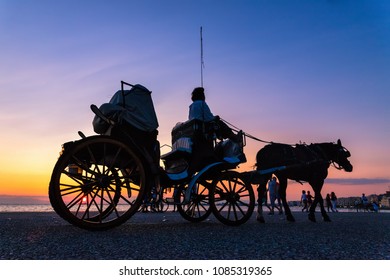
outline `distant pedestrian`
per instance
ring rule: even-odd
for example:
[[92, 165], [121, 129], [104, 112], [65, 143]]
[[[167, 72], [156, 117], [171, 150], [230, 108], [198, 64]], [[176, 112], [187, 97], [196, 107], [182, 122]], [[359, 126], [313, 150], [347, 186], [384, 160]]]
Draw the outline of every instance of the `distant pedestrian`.
[[308, 209], [310, 209], [313, 202], [313, 197], [310, 193], [310, 191], [307, 191], [307, 195], [306, 195], [307, 197]]
[[330, 209], [333, 213], [334, 212], [331, 202], [331, 198], [329, 192], [326, 196], [327, 211], [330, 212]]
[[302, 190], [301, 201], [300, 200], [301, 205], [303, 205], [302, 211], [303, 213], [306, 209], [306, 212], [308, 212], [307, 203], [307, 198], [306, 191], [304, 190]]
[[363, 211], [368, 211], [368, 203], [369, 205], [368, 199], [365, 195], [365, 193], [362, 193], [361, 201], [363, 209], [365, 210]]
[[376, 201], [375, 200], [372, 204], [373, 210], [374, 212], [378, 213], [379, 209], [379, 207]]
[[[269, 181], [268, 185], [268, 189], [270, 201], [271, 208], [270, 209], [269, 215], [274, 215], [274, 210], [276, 207], [279, 211], [279, 214], [282, 214], [283, 212], [281, 204], [281, 202], [279, 194], [279, 185], [277, 181], [275, 176], [274, 175], [270, 181]], [[278, 206], [275, 205], [275, 200], [279, 201], [278, 202]]]
[[338, 212], [337, 207], [337, 197], [334, 192], [331, 192], [330, 199], [331, 199], [332, 209], [333, 212]]

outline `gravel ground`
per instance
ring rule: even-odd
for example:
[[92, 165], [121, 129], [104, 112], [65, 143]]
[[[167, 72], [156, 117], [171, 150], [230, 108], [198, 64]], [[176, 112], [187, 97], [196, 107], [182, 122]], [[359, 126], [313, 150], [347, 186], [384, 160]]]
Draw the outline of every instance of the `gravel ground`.
[[[366, 213], [360, 212], [330, 213], [331, 223], [319, 221], [315, 223], [309, 222], [305, 213], [293, 212], [296, 222], [292, 223], [287, 222], [282, 215], [266, 216], [266, 224], [256, 222], [255, 213], [247, 223], [238, 227], [230, 227], [222, 224], [213, 217], [201, 223], [191, 223], [185, 220], [177, 212], [157, 213], [138, 213], [126, 223], [111, 230], [100, 232], [92, 232], [80, 229], [67, 223], [54, 213], [0, 213], [0, 259], [5, 260], [49, 260], [126, 260], [130, 259], [145, 260], [169, 260], [173, 259], [194, 260], [210, 260], [232, 259], [255, 260], [259, 259], [270, 260], [368, 260], [390, 260], [390, 213]], [[320, 220], [318, 212], [316, 220]]]

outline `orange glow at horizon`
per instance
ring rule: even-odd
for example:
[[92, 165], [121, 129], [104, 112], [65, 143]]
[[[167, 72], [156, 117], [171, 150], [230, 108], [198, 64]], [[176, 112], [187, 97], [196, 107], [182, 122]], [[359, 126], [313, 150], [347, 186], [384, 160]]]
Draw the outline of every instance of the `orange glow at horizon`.
[[8, 195], [31, 196], [46, 196], [48, 193], [48, 188], [50, 177], [50, 173], [33, 174], [7, 173], [2, 172], [0, 175], [0, 195]]
[[52, 170], [58, 157], [61, 145], [61, 143], [54, 143], [55, 141], [48, 141], [48, 143], [41, 143], [42, 138], [36, 138], [26, 142], [25, 138], [20, 139], [22, 140], [16, 139], [11, 146], [17, 146], [16, 151], [12, 149], [7, 149], [3, 146], [1, 150], [0, 166], [2, 167], [0, 171], [0, 195], [48, 196], [48, 187]]

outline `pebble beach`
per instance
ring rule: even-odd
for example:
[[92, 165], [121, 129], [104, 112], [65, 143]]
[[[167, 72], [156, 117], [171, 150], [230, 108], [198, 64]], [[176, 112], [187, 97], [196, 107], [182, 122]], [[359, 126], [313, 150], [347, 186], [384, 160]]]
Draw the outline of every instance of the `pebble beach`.
[[69, 224], [53, 212], [1, 212], [0, 217], [0, 260], [226, 260], [373, 260], [390, 260], [390, 213], [352, 212], [329, 213], [332, 222], [323, 222], [319, 213], [316, 213], [317, 223], [309, 222], [306, 213], [293, 212], [296, 222], [286, 222], [284, 215], [265, 216], [266, 224], [257, 223], [255, 212], [247, 223], [237, 227], [232, 227], [222, 224], [211, 215], [209, 219], [200, 223], [192, 223], [185, 220], [177, 212], [155, 213], [137, 213], [123, 225], [107, 231], [93, 232], [81, 229]]

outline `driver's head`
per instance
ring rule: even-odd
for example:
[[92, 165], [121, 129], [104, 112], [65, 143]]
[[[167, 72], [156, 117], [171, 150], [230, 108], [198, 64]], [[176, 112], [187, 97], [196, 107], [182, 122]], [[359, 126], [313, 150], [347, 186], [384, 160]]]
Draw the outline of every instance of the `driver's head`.
[[202, 87], [198, 87], [194, 89], [192, 93], [192, 98], [191, 96], [192, 101], [196, 101], [198, 100], [205, 101], [205, 99], [204, 88]]

